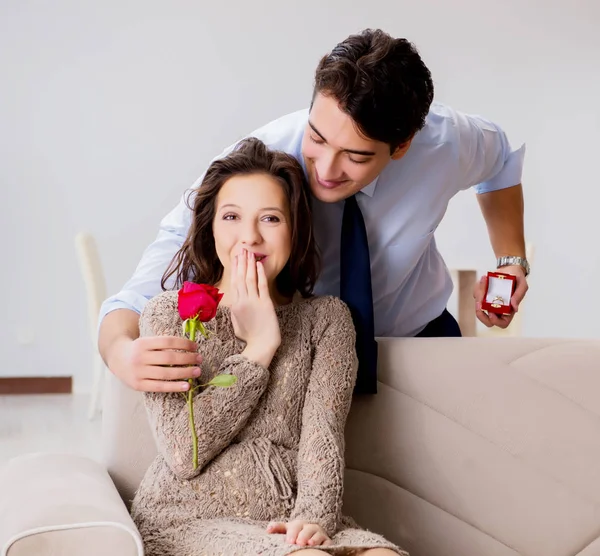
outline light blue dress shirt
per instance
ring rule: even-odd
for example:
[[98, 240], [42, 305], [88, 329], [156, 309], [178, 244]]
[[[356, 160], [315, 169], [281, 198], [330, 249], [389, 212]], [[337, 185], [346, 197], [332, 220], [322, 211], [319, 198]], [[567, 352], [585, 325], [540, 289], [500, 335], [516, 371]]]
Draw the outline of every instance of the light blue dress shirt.
[[[521, 181], [525, 145], [513, 151], [505, 134], [497, 125], [480, 117], [458, 112], [434, 101], [423, 129], [416, 134], [408, 151], [400, 160], [390, 162], [379, 176], [357, 195], [368, 233], [372, 275], [376, 336], [414, 336], [445, 309], [453, 287], [449, 272], [436, 246], [434, 233], [444, 215], [450, 200], [460, 190], [473, 187], [478, 194], [518, 185]], [[163, 219], [156, 239], [145, 251], [132, 277], [117, 294], [106, 299], [100, 310], [100, 320], [111, 310], [125, 308], [140, 312], [148, 300], [161, 292], [160, 281], [165, 270], [185, 239], [190, 223], [191, 212], [185, 204], [185, 194], [178, 205]], [[316, 294], [339, 295], [339, 254], [343, 203], [325, 203], [314, 200], [315, 235], [322, 254], [322, 271], [315, 289]], [[304, 164], [301, 154], [302, 137], [308, 120], [308, 110], [304, 109], [284, 116], [251, 133], [271, 147], [293, 155]], [[215, 158], [220, 158], [233, 149], [232, 145]], [[200, 185], [202, 175], [191, 188]]]

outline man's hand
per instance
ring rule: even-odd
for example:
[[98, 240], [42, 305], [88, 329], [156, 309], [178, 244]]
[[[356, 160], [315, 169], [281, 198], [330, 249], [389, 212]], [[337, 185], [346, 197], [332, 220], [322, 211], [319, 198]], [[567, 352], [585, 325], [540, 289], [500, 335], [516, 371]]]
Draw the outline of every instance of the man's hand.
[[295, 520], [288, 522], [273, 522], [268, 524], [267, 531], [270, 534], [286, 534], [286, 543], [302, 546], [327, 546], [333, 544], [323, 529], [318, 524], [312, 524], [302, 520]]
[[134, 390], [150, 392], [179, 392], [188, 390], [189, 384], [186, 379], [199, 376], [201, 357], [197, 352], [197, 344], [185, 338], [171, 336], [140, 337], [134, 340], [124, 337], [116, 341], [111, 347], [110, 353], [107, 359], [107, 366], [118, 378]]
[[473, 294], [476, 304], [476, 316], [485, 326], [490, 327], [497, 326], [503, 329], [507, 328], [512, 320], [528, 290], [528, 285], [524, 270], [520, 265], [514, 265], [502, 267], [497, 271], [517, 276], [516, 287], [511, 299], [511, 305], [513, 312], [509, 315], [499, 315], [492, 313], [487, 313], [482, 310], [482, 303], [487, 287], [487, 276], [482, 276], [479, 282], [475, 285]]

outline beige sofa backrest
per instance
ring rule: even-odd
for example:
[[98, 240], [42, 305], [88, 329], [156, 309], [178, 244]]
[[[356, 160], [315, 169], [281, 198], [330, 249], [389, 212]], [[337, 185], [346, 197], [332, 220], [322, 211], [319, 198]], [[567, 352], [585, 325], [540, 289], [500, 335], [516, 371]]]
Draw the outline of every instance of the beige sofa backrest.
[[[597, 556], [600, 550], [600, 463], [600, 341], [581, 341], [511, 338], [503, 339], [380, 339], [380, 392], [375, 396], [355, 399], [347, 428], [347, 464], [345, 510], [365, 526], [378, 531], [404, 546], [414, 556]], [[104, 443], [107, 466], [124, 500], [129, 501], [156, 452], [140, 394], [127, 389], [111, 376], [107, 387], [104, 412]]]

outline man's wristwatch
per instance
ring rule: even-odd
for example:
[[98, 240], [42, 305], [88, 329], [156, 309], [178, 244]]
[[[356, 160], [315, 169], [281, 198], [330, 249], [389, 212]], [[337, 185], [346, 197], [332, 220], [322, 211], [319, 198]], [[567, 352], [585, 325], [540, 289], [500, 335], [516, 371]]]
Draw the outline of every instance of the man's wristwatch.
[[500, 268], [504, 266], [514, 265], [518, 265], [522, 266], [525, 272], [525, 276], [528, 276], [530, 272], [530, 266], [528, 262], [525, 258], [517, 256], [502, 256], [497, 259], [497, 268]]

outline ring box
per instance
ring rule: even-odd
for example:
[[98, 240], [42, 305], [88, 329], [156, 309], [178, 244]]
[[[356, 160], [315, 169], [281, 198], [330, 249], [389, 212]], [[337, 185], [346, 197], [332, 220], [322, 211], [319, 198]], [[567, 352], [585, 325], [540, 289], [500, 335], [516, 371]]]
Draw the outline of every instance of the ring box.
[[511, 306], [511, 299], [516, 287], [516, 276], [509, 274], [498, 272], [488, 272], [487, 277], [487, 286], [482, 305], [482, 309], [488, 312], [504, 315], [512, 314], [513, 310]]

